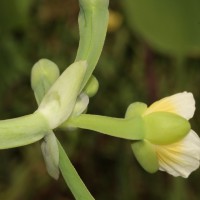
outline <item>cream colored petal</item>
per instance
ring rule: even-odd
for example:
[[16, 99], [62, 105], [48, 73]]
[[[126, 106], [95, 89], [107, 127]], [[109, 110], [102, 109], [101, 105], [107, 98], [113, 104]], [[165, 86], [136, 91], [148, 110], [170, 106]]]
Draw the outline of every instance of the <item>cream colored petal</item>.
[[195, 101], [192, 93], [186, 92], [181, 92], [183, 93], [178, 93], [174, 95], [167, 97], [164, 98], [154, 103], [149, 107], [147, 109], [144, 114], [145, 115], [149, 114], [153, 112], [161, 112], [159, 111], [167, 112], [171, 112], [180, 115], [185, 118], [188, 119], [192, 118], [194, 114], [195, 108]]
[[159, 162], [159, 168], [161, 171], [165, 171], [170, 174], [174, 176], [183, 176], [181, 177], [187, 178], [190, 174], [192, 172], [198, 168], [200, 164], [200, 139], [196, 133], [192, 130], [191, 130], [187, 136], [180, 141], [176, 143], [169, 145], [162, 145], [164, 146], [159, 145], [155, 145], [155, 147], [157, 154]]

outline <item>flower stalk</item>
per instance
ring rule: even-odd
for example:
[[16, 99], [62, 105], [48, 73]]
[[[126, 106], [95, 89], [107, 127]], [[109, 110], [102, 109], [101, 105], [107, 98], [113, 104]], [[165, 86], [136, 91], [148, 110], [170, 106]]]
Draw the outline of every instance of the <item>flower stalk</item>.
[[108, 9], [109, 0], [79, 0], [80, 9], [78, 21], [79, 23], [79, 32], [80, 36], [79, 45], [75, 61], [86, 60], [88, 64], [88, 66], [84, 79], [82, 83], [81, 90], [84, 88], [91, 76], [95, 68], [98, 61], [103, 48], [104, 43], [107, 30], [109, 14]]
[[139, 116], [127, 119], [121, 118], [116, 118], [104, 116], [87, 114], [81, 114], [80, 116], [72, 118], [70, 118], [64, 123], [60, 126], [62, 128], [73, 127], [91, 130], [108, 135], [120, 138], [132, 140], [140, 140], [144, 138], [143, 119]]
[[45, 118], [39, 113], [32, 113], [34, 114], [27, 115], [20, 117], [11, 119], [3, 120], [0, 121], [0, 149], [4, 149], [22, 146], [30, 144], [35, 142], [39, 140], [44, 137], [46, 133], [50, 130], [50, 128]]

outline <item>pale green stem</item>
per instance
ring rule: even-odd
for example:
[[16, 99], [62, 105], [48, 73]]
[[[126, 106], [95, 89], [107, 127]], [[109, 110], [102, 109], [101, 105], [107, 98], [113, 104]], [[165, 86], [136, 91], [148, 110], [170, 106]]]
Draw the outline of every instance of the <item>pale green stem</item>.
[[79, 176], [76, 170], [70, 161], [68, 157], [58, 140], [57, 139], [59, 150], [59, 166], [65, 181], [73, 194], [76, 200], [94, 200], [94, 199]]
[[90, 77], [99, 59], [104, 43], [107, 30], [108, 21], [109, 15], [108, 8], [109, 0], [79, 0], [80, 7], [79, 18], [79, 24], [80, 38], [78, 50], [77, 55], [75, 61], [83, 60], [87, 60], [88, 66], [82, 85], [81, 90], [84, 88]]
[[36, 112], [37, 113], [35, 113], [17, 118], [5, 120], [1, 120], [0, 123], [0, 149], [4, 149], [16, 147], [25, 145], [33, 143], [39, 140], [44, 137], [45, 134], [50, 130], [46, 120], [45, 119], [42, 115]]
[[115, 118], [104, 116], [85, 114], [80, 115], [80, 116], [68, 119], [65, 123], [61, 125], [62, 128], [70, 126], [85, 129], [96, 131], [104, 134], [116, 137], [133, 140], [138, 140], [143, 139], [144, 134], [143, 125], [143, 121], [141, 117], [135, 117], [122, 119], [120, 118]]

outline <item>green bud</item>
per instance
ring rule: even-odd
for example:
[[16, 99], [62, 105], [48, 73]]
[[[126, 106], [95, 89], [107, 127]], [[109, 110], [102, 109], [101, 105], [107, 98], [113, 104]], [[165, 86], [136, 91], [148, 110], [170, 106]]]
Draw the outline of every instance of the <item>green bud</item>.
[[141, 165], [147, 172], [151, 173], [155, 173], [159, 168], [159, 166], [157, 156], [154, 148], [151, 143], [145, 140], [140, 140], [142, 141], [137, 141], [132, 143], [131, 146], [134, 154], [136, 158]]
[[36, 99], [37, 102], [39, 103], [42, 99], [43, 97], [55, 81], [56, 81], [60, 74], [59, 69], [57, 65], [51, 61], [47, 59], [40, 59], [33, 67], [31, 73], [31, 86], [34, 92]]
[[85, 93], [90, 97], [92, 97], [97, 93], [99, 86], [98, 80], [95, 78], [97, 77], [91, 76], [84, 89], [83, 88], [84, 93]]
[[144, 116], [145, 128], [145, 138], [154, 144], [161, 144], [159, 145], [170, 144], [176, 142], [181, 139], [188, 134], [188, 133], [190, 129], [190, 125], [188, 121], [180, 116], [172, 113], [162, 112], [155, 112]]
[[80, 61], [74, 63], [67, 68], [56, 81], [44, 97], [37, 111], [43, 114], [49, 123], [50, 128], [53, 129], [57, 127], [66, 120], [68, 119], [74, 108], [76, 101], [77, 97], [79, 94], [80, 88], [86, 71], [87, 65], [86, 61]]
[[135, 102], [135, 103], [130, 104], [128, 108], [127, 109], [125, 116], [125, 118], [127, 118], [134, 117], [139, 115], [140, 116], [146, 111], [147, 107], [147, 105], [143, 103], [139, 102]]

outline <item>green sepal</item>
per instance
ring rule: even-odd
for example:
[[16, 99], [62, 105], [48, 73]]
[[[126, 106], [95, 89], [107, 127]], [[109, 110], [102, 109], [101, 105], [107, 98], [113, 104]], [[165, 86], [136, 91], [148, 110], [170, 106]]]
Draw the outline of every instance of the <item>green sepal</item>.
[[142, 141], [136, 141], [131, 144], [131, 147], [136, 158], [140, 164], [147, 172], [152, 173], [156, 173], [154, 172], [158, 171], [159, 167], [158, 159], [154, 148], [152, 144], [149, 142], [145, 140], [140, 140]]
[[176, 142], [181, 139], [188, 134], [189, 130], [191, 129], [190, 124], [186, 119], [178, 115], [172, 113], [164, 112], [155, 112], [144, 116], [145, 130], [145, 139], [149, 140], [152, 143], [162, 145], [170, 144]]
[[49, 89], [58, 78], [60, 74], [59, 69], [57, 65], [51, 61], [47, 59], [40, 59], [33, 67], [31, 73], [31, 86], [34, 92], [35, 97], [38, 104], [40, 103], [42, 99], [45, 95]]
[[127, 118], [134, 117], [138, 115], [140, 116], [146, 111], [147, 107], [148, 106], [144, 103], [140, 102], [135, 102], [131, 104], [130, 104], [128, 108], [127, 109], [125, 116], [125, 118]]
[[51, 177], [57, 180], [59, 177], [59, 152], [57, 140], [53, 131], [48, 131], [50, 132], [45, 135], [44, 139], [41, 144], [41, 148], [44, 159], [46, 166], [48, 172]]
[[89, 98], [86, 94], [82, 93], [78, 96], [78, 97], [76, 101], [76, 103], [74, 107], [73, 111], [70, 116], [71, 117], [76, 117], [83, 113], [84, 112], [85, 112], [89, 103]]
[[92, 75], [86, 85], [84, 89], [83, 88], [83, 92], [87, 94], [89, 97], [93, 97], [97, 92], [99, 87], [99, 83], [97, 79]]

